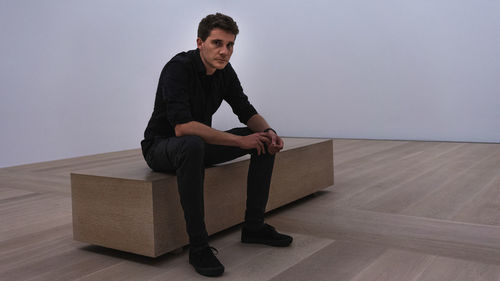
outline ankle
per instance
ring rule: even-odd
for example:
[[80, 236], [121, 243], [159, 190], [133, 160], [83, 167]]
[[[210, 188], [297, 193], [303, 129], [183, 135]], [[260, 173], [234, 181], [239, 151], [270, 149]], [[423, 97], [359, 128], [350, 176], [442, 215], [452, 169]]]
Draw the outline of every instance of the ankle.
[[256, 221], [245, 221], [243, 225], [243, 229], [244, 228], [251, 231], [257, 231], [261, 229], [265, 226], [265, 224], [263, 220], [258, 220]]
[[196, 244], [194, 244], [190, 243], [189, 248], [190, 252], [198, 252], [208, 247], [211, 248], [208, 243]]

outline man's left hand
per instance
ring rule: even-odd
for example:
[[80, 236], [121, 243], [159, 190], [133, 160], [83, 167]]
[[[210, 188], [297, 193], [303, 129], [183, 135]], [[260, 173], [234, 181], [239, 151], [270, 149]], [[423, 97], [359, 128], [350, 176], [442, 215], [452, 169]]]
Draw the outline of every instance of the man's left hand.
[[269, 130], [268, 132], [267, 130], [267, 137], [272, 141], [268, 144], [267, 149], [268, 153], [272, 155], [273, 155], [282, 150], [284, 146], [284, 142], [283, 141], [273, 130]]

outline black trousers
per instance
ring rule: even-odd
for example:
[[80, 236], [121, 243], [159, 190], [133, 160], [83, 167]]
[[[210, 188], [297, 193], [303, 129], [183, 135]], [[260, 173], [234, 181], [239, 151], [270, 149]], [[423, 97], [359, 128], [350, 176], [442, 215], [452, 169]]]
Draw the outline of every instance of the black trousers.
[[[205, 167], [228, 161], [247, 154], [252, 154], [247, 179], [247, 196], [245, 218], [245, 223], [250, 226], [257, 226], [263, 223], [265, 210], [267, 204], [270, 184], [275, 156], [267, 153], [258, 155], [256, 150], [247, 150], [236, 147], [207, 144], [200, 136], [181, 136], [183, 137], [159, 138], [155, 139], [154, 143], [147, 151], [143, 151], [146, 162], [152, 170], [159, 172], [175, 172], [177, 176], [180, 199], [185, 218], [187, 231], [192, 247], [205, 246], [208, 242], [208, 235], [206, 229], [204, 217], [204, 200], [203, 191]], [[253, 133], [248, 127], [232, 129], [226, 132], [238, 135], [245, 136]]]

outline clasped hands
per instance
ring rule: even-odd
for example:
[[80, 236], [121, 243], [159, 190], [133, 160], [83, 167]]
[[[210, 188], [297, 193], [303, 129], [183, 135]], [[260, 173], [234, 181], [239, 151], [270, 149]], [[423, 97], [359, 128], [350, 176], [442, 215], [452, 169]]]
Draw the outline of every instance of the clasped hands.
[[274, 131], [270, 130], [266, 132], [259, 132], [246, 136], [242, 136], [241, 140], [240, 147], [244, 149], [256, 149], [259, 156], [266, 153], [266, 145], [267, 147], [267, 153], [273, 155], [283, 149], [284, 143], [282, 139], [281, 139]]

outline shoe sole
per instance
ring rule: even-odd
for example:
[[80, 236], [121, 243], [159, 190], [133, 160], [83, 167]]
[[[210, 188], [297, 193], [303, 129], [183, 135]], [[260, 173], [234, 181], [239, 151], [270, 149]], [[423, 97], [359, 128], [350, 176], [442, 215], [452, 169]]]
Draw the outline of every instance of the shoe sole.
[[195, 271], [204, 276], [211, 277], [216, 277], [221, 276], [224, 272], [224, 268], [220, 269], [203, 269], [195, 268]]

